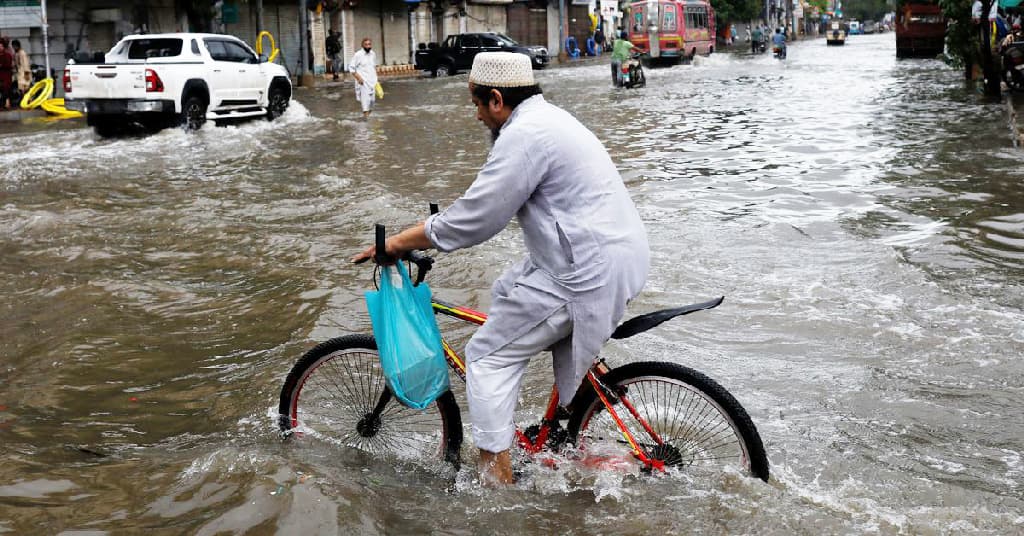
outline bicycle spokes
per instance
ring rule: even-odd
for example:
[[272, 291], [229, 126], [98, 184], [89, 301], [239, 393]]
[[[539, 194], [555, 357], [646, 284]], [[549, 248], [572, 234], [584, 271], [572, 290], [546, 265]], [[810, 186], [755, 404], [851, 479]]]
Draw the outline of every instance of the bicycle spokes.
[[[635, 457], [642, 462], [647, 469], [655, 468], [663, 470], [665, 465], [664, 461], [651, 456], [641, 447], [628, 427], [615, 409], [612, 400], [621, 401], [622, 397], [610, 396], [612, 392], [592, 371], [588, 371], [587, 376], [593, 386], [595, 391], [608, 413], [616, 424], [625, 440], [632, 450]], [[650, 431], [653, 436], [657, 436], [644, 421], [644, 426]], [[630, 411], [635, 415], [635, 411], [630, 404]], [[658, 438], [659, 446], [661, 442]]]

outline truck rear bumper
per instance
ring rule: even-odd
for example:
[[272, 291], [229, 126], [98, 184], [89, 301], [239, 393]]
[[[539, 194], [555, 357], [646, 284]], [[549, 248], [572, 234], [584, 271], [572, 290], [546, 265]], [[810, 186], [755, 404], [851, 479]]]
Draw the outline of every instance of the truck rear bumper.
[[125, 115], [139, 113], [175, 113], [175, 105], [173, 100], [121, 99], [71, 99], [65, 101], [65, 109], [100, 115]]

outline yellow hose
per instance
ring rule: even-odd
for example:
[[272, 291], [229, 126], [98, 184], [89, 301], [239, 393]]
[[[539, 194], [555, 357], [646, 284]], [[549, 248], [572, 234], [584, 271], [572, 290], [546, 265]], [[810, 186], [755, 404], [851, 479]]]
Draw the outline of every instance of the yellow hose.
[[[33, 85], [23, 97], [20, 104], [21, 108], [28, 110], [33, 109], [39, 106], [45, 101], [51, 97], [54, 89], [54, 80], [51, 78], [46, 78]], [[36, 94], [35, 98], [32, 94]]]
[[270, 43], [271, 53], [267, 61], [272, 63], [279, 53], [280, 51], [276, 46], [275, 41], [272, 35], [269, 31], [261, 31], [258, 35], [256, 43], [256, 51], [258, 55], [263, 55], [263, 43], [264, 37], [268, 38]]
[[45, 101], [41, 104], [42, 109], [48, 113], [56, 116], [59, 118], [75, 118], [84, 116], [80, 111], [68, 110], [64, 107], [64, 98], [52, 98]]

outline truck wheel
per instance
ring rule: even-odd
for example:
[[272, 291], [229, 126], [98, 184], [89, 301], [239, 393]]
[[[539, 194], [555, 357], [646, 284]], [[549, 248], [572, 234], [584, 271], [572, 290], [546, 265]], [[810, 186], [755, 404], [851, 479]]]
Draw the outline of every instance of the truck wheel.
[[435, 69], [435, 77], [445, 77], [450, 76], [454, 74], [454, 70], [447, 64], [439, 64]]
[[289, 104], [289, 96], [287, 90], [279, 84], [271, 87], [268, 98], [267, 113], [267, 119], [272, 121], [283, 115]]
[[87, 115], [87, 125], [92, 127], [98, 136], [106, 138], [115, 136], [119, 131], [121, 126], [119, 122], [113, 119], [103, 116], [99, 116]]
[[184, 102], [182, 106], [182, 112], [180, 118], [180, 123], [184, 126], [185, 130], [192, 131], [199, 130], [206, 121], [207, 104], [202, 98], [196, 95], [190, 95]]
[[97, 135], [103, 138], [108, 138], [116, 136], [119, 132], [120, 128], [118, 124], [112, 121], [99, 121], [92, 126]]

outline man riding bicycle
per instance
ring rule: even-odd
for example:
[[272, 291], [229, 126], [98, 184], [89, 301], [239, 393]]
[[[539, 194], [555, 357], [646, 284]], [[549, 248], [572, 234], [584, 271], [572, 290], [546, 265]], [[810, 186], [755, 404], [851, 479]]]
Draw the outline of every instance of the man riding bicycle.
[[[624, 314], [626, 304], [642, 290], [649, 267], [649, 251], [646, 233], [638, 213], [611, 158], [597, 137], [567, 112], [545, 101], [527, 56], [518, 53], [490, 52], [476, 55], [469, 77], [469, 88], [477, 119], [489, 127], [494, 144], [484, 165], [467, 191], [445, 210], [385, 241], [386, 254], [396, 257], [409, 250], [434, 248], [445, 252], [470, 247], [493, 237], [516, 217], [523, 234], [527, 255], [494, 282], [488, 321], [472, 336], [467, 346], [467, 394], [474, 441], [480, 451], [481, 475], [486, 483], [512, 483], [510, 451], [515, 433], [513, 418], [520, 385], [531, 356], [550, 348], [561, 405], [568, 405], [597, 354]], [[353, 258], [353, 262], [373, 257], [376, 248], [371, 246]]]

